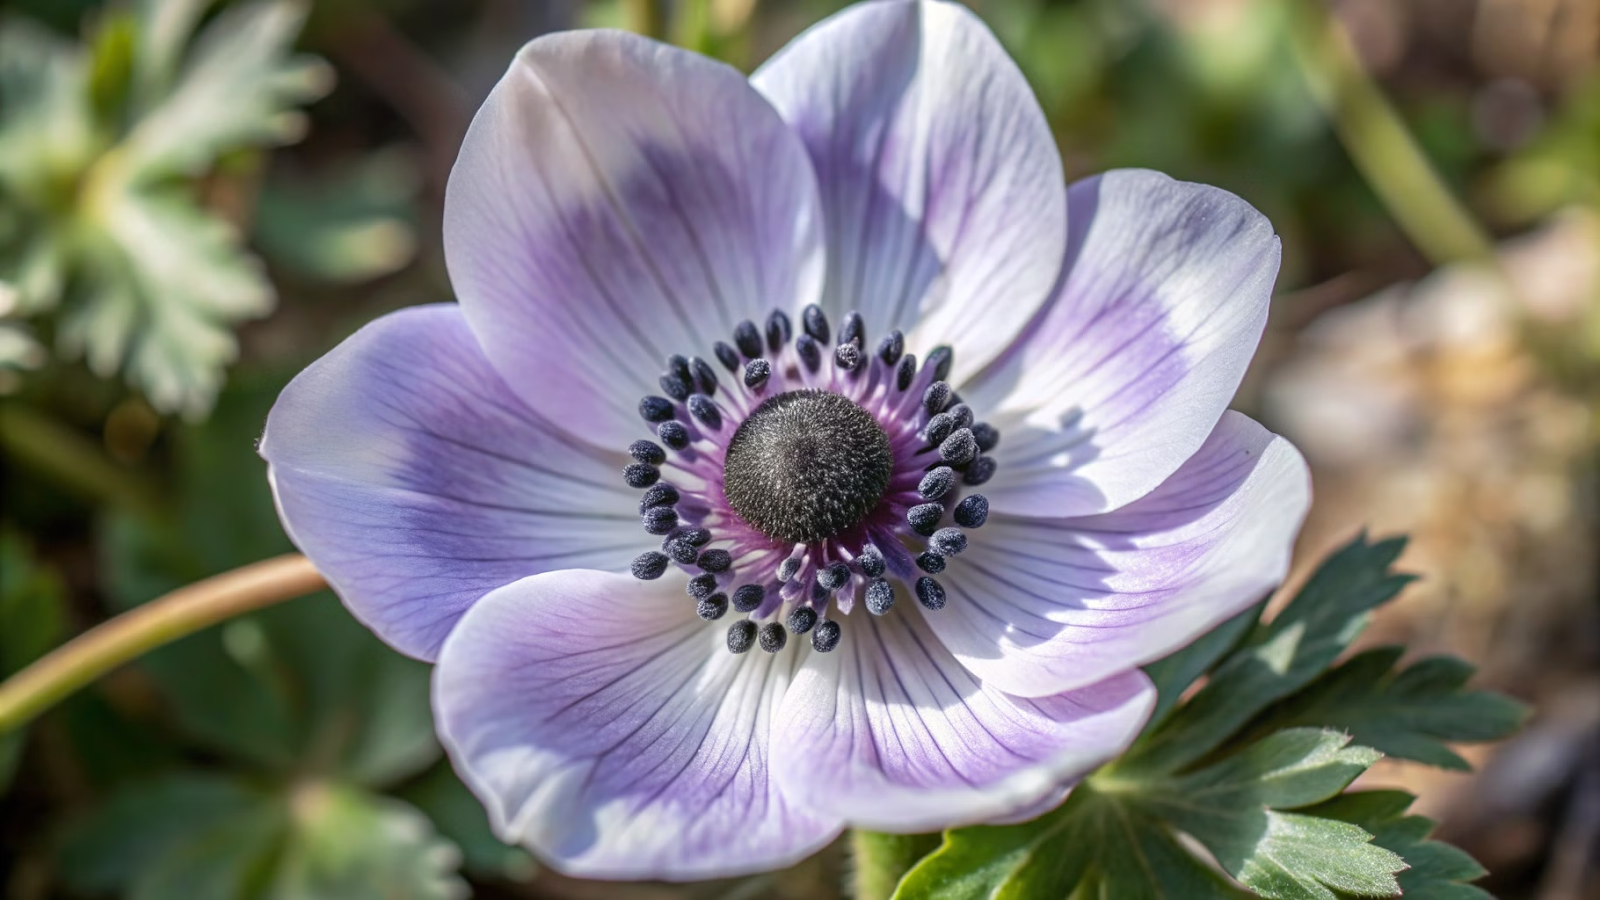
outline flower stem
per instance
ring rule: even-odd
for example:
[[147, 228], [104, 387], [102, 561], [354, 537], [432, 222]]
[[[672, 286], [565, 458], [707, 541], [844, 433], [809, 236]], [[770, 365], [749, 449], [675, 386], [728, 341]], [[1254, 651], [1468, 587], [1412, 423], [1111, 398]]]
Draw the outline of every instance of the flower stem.
[[851, 832], [851, 844], [854, 863], [854, 897], [858, 900], [888, 900], [894, 893], [901, 879], [914, 865], [941, 845], [942, 834], [927, 834], [897, 835], [861, 830]]
[[1317, 100], [1324, 107], [1353, 162], [1413, 244], [1435, 264], [1491, 257], [1492, 245], [1488, 236], [1442, 181], [1392, 105], [1367, 74], [1347, 32], [1320, 0], [1289, 0], [1289, 33], [1295, 56]]
[[287, 554], [229, 571], [174, 591], [92, 628], [0, 683], [0, 736], [16, 729], [61, 700], [112, 669], [158, 647], [235, 616], [313, 592], [327, 586], [323, 578], [303, 555]]

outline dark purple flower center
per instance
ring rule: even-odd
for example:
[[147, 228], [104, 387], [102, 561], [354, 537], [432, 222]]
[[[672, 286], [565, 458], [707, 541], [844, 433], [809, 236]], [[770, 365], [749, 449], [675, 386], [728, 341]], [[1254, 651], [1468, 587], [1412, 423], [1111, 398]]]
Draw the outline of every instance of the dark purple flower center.
[[715, 621], [732, 609], [746, 617], [730, 626], [727, 646], [733, 652], [782, 650], [790, 634], [810, 634], [813, 648], [824, 653], [836, 648], [843, 631], [829, 611], [848, 614], [859, 599], [873, 616], [887, 613], [906, 592], [931, 611], [944, 607], [947, 593], [936, 578], [988, 516], [988, 500], [964, 489], [982, 484], [993, 474], [998, 430], [979, 421], [946, 381], [953, 357], [949, 348], [935, 348], [919, 368], [898, 330], [885, 337], [869, 355], [860, 315], [847, 314], [830, 352], [832, 329], [820, 307], [807, 307], [797, 336], [785, 314], [775, 311], [763, 330], [746, 321], [734, 328], [734, 344], [716, 343], [713, 355], [735, 382], [725, 389], [715, 368], [699, 357], [671, 356], [658, 382], [665, 396], [646, 396], [638, 407], [660, 441], [634, 441], [623, 478], [641, 491], [640, 513], [644, 529], [663, 538], [661, 549], [635, 558], [631, 571], [641, 579], [660, 578], [673, 563], [691, 572], [686, 588], [701, 618]]

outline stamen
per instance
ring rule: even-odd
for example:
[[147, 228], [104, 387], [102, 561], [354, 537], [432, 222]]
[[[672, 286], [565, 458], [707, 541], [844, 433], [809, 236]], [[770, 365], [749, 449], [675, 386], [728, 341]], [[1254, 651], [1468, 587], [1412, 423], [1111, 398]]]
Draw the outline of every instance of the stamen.
[[931, 536], [937, 530], [939, 522], [944, 512], [944, 508], [940, 503], [930, 502], [917, 505], [908, 510], [906, 516], [906, 521], [911, 530], [917, 534], [926, 537]]
[[940, 466], [927, 472], [922, 479], [918, 486], [918, 493], [923, 499], [931, 501], [938, 500], [949, 492], [955, 485], [955, 474], [949, 466]]
[[864, 322], [859, 312], [853, 310], [847, 313], [842, 321], [838, 339], [838, 343], [842, 346], [854, 343], [859, 348], [865, 342]]
[[643, 524], [645, 531], [653, 535], [666, 535], [677, 527], [679, 520], [677, 510], [669, 506], [658, 506], [647, 509], [642, 516]]
[[805, 333], [821, 344], [828, 344], [830, 337], [830, 327], [826, 315], [818, 305], [810, 304], [802, 311], [802, 322]]
[[849, 568], [842, 563], [836, 563], [818, 570], [816, 583], [826, 591], [833, 591], [842, 587], [848, 582], [850, 575]]
[[995, 472], [997, 465], [993, 457], [981, 456], [970, 463], [963, 475], [963, 483], [972, 486], [978, 486], [987, 482]]
[[819, 618], [818, 614], [813, 608], [801, 606], [794, 609], [787, 618], [787, 627], [793, 634], [803, 634], [809, 631], [817, 622]]
[[660, 578], [665, 572], [669, 564], [669, 559], [665, 554], [655, 551], [648, 551], [635, 558], [631, 565], [631, 572], [634, 577], [641, 580], [654, 580]]
[[666, 453], [659, 445], [647, 440], [637, 440], [630, 445], [628, 454], [639, 463], [654, 466], [658, 466], [666, 460]]
[[687, 403], [687, 408], [696, 421], [713, 431], [719, 430], [722, 425], [722, 416], [715, 403], [706, 394], [699, 393], [689, 396]]
[[761, 627], [759, 634], [759, 642], [762, 649], [769, 653], [775, 653], [783, 649], [787, 640], [787, 633], [781, 624], [773, 622]]
[[934, 551], [928, 550], [918, 555], [916, 559], [916, 565], [925, 572], [932, 574], [938, 574], [943, 572], [946, 566], [945, 557]]
[[693, 565], [698, 561], [700, 553], [698, 548], [680, 534], [671, 536], [663, 543], [663, 549], [672, 560], [686, 566]]
[[710, 549], [700, 555], [699, 562], [700, 567], [707, 573], [720, 573], [730, 570], [732, 563], [732, 558], [728, 551], [720, 549]]
[[856, 561], [863, 574], [871, 578], [877, 578], [883, 575], [886, 568], [886, 563], [882, 554], [875, 545], [868, 544], [863, 549]]
[[853, 372], [861, 366], [863, 359], [860, 349], [853, 343], [846, 343], [838, 346], [835, 351], [834, 358], [835, 364], [838, 368], [847, 372]]
[[894, 330], [879, 343], [876, 354], [886, 365], [893, 366], [899, 361], [904, 351], [904, 335], [898, 330]]
[[631, 463], [623, 469], [626, 483], [632, 488], [645, 489], [655, 484], [660, 479], [660, 471], [655, 466], [642, 463]]
[[946, 408], [945, 412], [950, 415], [958, 428], [970, 428], [973, 424], [973, 413], [970, 406], [964, 403], [958, 402]]
[[941, 412], [931, 417], [924, 429], [924, 437], [928, 444], [936, 446], [942, 443], [955, 431], [956, 427], [953, 417]]
[[1000, 438], [1000, 433], [995, 427], [987, 423], [979, 422], [970, 426], [980, 452], [987, 453], [996, 447]]
[[640, 400], [639, 409], [641, 417], [646, 421], [652, 423], [658, 423], [666, 421], [672, 418], [674, 414], [674, 407], [671, 401], [666, 398], [655, 396], [647, 396]]
[[939, 457], [945, 462], [953, 466], [964, 466], [971, 462], [977, 457], [978, 451], [975, 439], [970, 429], [962, 428], [955, 431], [939, 445]]
[[737, 611], [747, 613], [755, 610], [761, 605], [765, 597], [765, 591], [761, 586], [753, 584], [745, 584], [736, 589], [733, 595], [733, 606]]
[[940, 381], [947, 380], [953, 364], [953, 350], [948, 346], [942, 345], [935, 348], [929, 353], [925, 366], [931, 369], [934, 379]]
[[915, 593], [920, 604], [931, 611], [941, 610], [946, 604], [946, 593], [942, 586], [935, 578], [924, 576], [919, 578], [915, 584]]
[[737, 325], [734, 332], [734, 341], [740, 353], [750, 360], [762, 356], [762, 345], [761, 334], [753, 322], [745, 319]]
[[717, 593], [697, 601], [696, 612], [700, 619], [710, 621], [719, 619], [728, 611], [728, 597], [722, 593]]
[[756, 639], [757, 627], [755, 623], [747, 619], [735, 623], [730, 627], [727, 636], [727, 644], [729, 651], [735, 654], [741, 654], [750, 650], [754, 644]]
[[868, 584], [865, 593], [865, 603], [868, 610], [871, 614], [880, 616], [886, 614], [893, 605], [895, 598], [894, 590], [892, 584], [885, 579], [879, 578]]
[[964, 532], [957, 528], [948, 527], [940, 529], [930, 538], [929, 548], [945, 557], [950, 557], [958, 555], [966, 549], [968, 540]]
[[766, 336], [768, 349], [775, 354], [789, 341], [792, 334], [792, 328], [789, 318], [780, 310], [775, 310], [769, 317], [766, 327]]
[[788, 557], [779, 566], [777, 573], [777, 580], [780, 582], [787, 582], [797, 574], [801, 566], [801, 560], [795, 557]]
[[821, 356], [819, 344], [810, 334], [804, 334], [796, 339], [796, 351], [807, 371], [814, 373], [820, 368]]
[[738, 352], [733, 347], [722, 341], [718, 341], [714, 345], [713, 350], [719, 361], [731, 374], [739, 371], [741, 361]]
[[943, 412], [950, 401], [952, 390], [948, 383], [941, 381], [935, 381], [925, 389], [922, 401], [923, 407], [930, 416]]
[[767, 383], [771, 374], [771, 365], [765, 358], [759, 358], [751, 361], [745, 366], [743, 380], [746, 387], [753, 391], [760, 391]]
[[681, 401], [686, 400], [691, 392], [690, 382], [671, 373], [663, 373], [659, 379], [659, 385], [664, 393], [674, 400]]
[[639, 511], [642, 516], [649, 508], [659, 506], [675, 506], [681, 499], [680, 493], [673, 485], [663, 482], [659, 482], [649, 487], [641, 497]]
[[715, 576], [710, 574], [702, 574], [690, 578], [686, 586], [686, 590], [689, 595], [696, 600], [705, 599], [716, 592], [717, 580]]
[[667, 367], [666, 374], [670, 374], [686, 384], [693, 385], [693, 376], [688, 358], [679, 354], [673, 354], [667, 358], [666, 363]]
[[980, 528], [986, 522], [989, 511], [989, 503], [986, 497], [980, 494], [972, 494], [962, 499], [953, 511], [953, 518], [958, 525], [970, 529]]
[[914, 378], [917, 367], [917, 361], [914, 354], [906, 354], [900, 361], [896, 374], [896, 389], [902, 392], [908, 389]]
[[693, 383], [698, 391], [707, 396], [714, 396], [719, 385], [715, 370], [704, 360], [698, 357], [690, 359], [690, 367], [693, 377]]
[[825, 653], [833, 651], [837, 646], [842, 635], [842, 627], [835, 621], [823, 621], [817, 625], [815, 630], [812, 634], [812, 646], [818, 652]]

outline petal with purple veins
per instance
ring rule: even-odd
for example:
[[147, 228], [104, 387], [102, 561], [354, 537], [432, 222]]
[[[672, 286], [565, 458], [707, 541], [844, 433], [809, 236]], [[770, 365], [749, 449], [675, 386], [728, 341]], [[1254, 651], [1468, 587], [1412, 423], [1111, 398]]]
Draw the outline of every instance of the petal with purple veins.
[[1112, 513], [1051, 521], [992, 513], [980, 536], [942, 578], [949, 595], [945, 609], [929, 618], [932, 629], [956, 657], [987, 684], [1023, 696], [1045, 696], [1086, 685], [1169, 654], [1264, 596], [1285, 577], [1295, 536], [1310, 503], [1310, 481], [1305, 462], [1293, 446], [1239, 413], [1227, 412], [1206, 444], [1155, 491]]
[[1135, 668], [1074, 692], [1033, 699], [1013, 697], [975, 677], [943, 647], [926, 624], [944, 614], [907, 607], [882, 617], [850, 616], [838, 650], [809, 656], [796, 675], [775, 725], [774, 767], [788, 795], [803, 798], [813, 808], [861, 827], [898, 832], [928, 831], [1009, 817], [1061, 798], [1062, 788], [1119, 753], [1136, 737], [1154, 702], [1154, 690], [1145, 675]]
[[493, 364], [524, 399], [552, 421], [601, 446], [622, 446], [640, 434], [635, 404], [654, 389], [664, 358], [673, 353], [708, 353], [744, 319], [761, 322], [772, 308], [796, 309], [814, 299], [821, 283], [823, 259], [814, 175], [797, 138], [738, 71], [706, 58], [620, 31], [585, 31], [542, 36], [525, 46], [474, 118], [449, 181], [442, 227], [447, 261], [458, 299]]
[[853, 6], [805, 32], [751, 77], [803, 139], [815, 168], [826, 218], [828, 269], [824, 304], [835, 319], [848, 309], [860, 310], [873, 343], [896, 327], [906, 331], [910, 350], [922, 355], [941, 343], [956, 346], [954, 378], [964, 378], [1002, 350], [1045, 299], [1060, 270], [1066, 231], [1064, 180], [1057, 148], [1042, 111], [1020, 71], [982, 21], [958, 3], [892, 0]]
[[1241, 199], [1220, 189], [1178, 181], [1144, 170], [1117, 170], [1073, 184], [1069, 194], [1070, 234], [1066, 278], [1048, 307], [995, 366], [961, 388], [963, 398], [1005, 434], [996, 452], [999, 468], [984, 490], [999, 511], [1050, 518], [1112, 510], [1154, 489], [1201, 446], [1234, 395], [1262, 334], [1280, 255], [1279, 242], [1266, 218]]
[[531, 574], [573, 566], [625, 570], [634, 557], [657, 542], [638, 527], [637, 494], [622, 485], [623, 453], [603, 454], [546, 425], [513, 394], [489, 365], [456, 306], [440, 305], [402, 310], [369, 324], [296, 377], [280, 396], [268, 419], [261, 445], [281, 517], [293, 541], [317, 566], [357, 618], [402, 652], [429, 660], [463, 611], [486, 592]]
[[703, 623], [683, 596], [681, 579], [647, 583], [599, 572], [569, 571], [536, 576], [492, 592], [467, 614], [442, 651], [435, 678], [435, 719], [457, 770], [488, 808], [495, 830], [503, 840], [523, 844], [562, 871], [582, 877], [700, 879], [762, 871], [793, 863], [828, 843], [842, 828], [839, 819], [812, 810], [803, 796], [782, 794], [773, 780], [770, 727], [800, 656], [794, 648], [773, 655], [756, 649], [736, 656], [726, 650], [727, 623]]

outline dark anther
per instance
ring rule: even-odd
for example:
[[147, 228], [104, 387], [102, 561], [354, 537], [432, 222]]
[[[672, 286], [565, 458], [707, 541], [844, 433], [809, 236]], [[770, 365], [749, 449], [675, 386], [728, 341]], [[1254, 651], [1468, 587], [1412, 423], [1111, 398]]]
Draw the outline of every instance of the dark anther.
[[894, 461], [888, 437], [870, 413], [844, 396], [826, 391], [800, 390], [772, 396], [748, 415], [729, 442], [724, 461], [724, 494], [735, 512], [750, 526], [784, 543], [808, 543], [834, 536], [862, 522], [878, 504], [893, 477]]
[[727, 611], [729, 603], [728, 598], [725, 594], [718, 592], [697, 602], [696, 612], [700, 618], [709, 621], [721, 618]]
[[787, 640], [787, 633], [782, 625], [774, 621], [761, 627], [759, 634], [759, 642], [762, 649], [769, 653], [775, 653], [783, 649]]
[[811, 630], [817, 622], [819, 617], [817, 612], [809, 607], [796, 607], [787, 618], [788, 629], [795, 634], [803, 634]]
[[987, 423], [980, 422], [971, 426], [976, 441], [980, 452], [989, 452], [997, 446], [1000, 438], [1000, 433], [995, 427]]
[[835, 563], [819, 570], [817, 574], [817, 583], [826, 590], [831, 591], [841, 588], [848, 582], [850, 575], [849, 567], [842, 563]]
[[931, 574], [938, 574], [943, 571], [946, 565], [945, 557], [929, 549], [918, 555], [915, 562], [920, 569]]
[[835, 649], [840, 641], [842, 634], [842, 628], [837, 622], [829, 621], [824, 621], [817, 625], [812, 635], [812, 646], [818, 652], [826, 653]]
[[629, 446], [629, 454], [639, 463], [657, 466], [665, 461], [666, 455], [663, 449], [653, 442], [646, 440], [636, 440]]
[[820, 307], [815, 304], [810, 304], [802, 311], [802, 323], [804, 331], [818, 342], [826, 345], [830, 338], [830, 327], [826, 315]]
[[930, 418], [923, 431], [923, 435], [928, 444], [936, 446], [940, 444], [952, 434], [956, 428], [953, 418], [945, 413], [940, 413]]
[[660, 479], [660, 471], [654, 466], [641, 463], [632, 463], [623, 468], [626, 483], [631, 487], [638, 489], [648, 488]]
[[678, 526], [678, 515], [675, 508], [668, 506], [657, 506], [649, 509], [642, 515], [643, 525], [646, 532], [655, 535], [665, 535]]
[[698, 357], [694, 357], [690, 362], [690, 366], [693, 377], [693, 383], [698, 391], [708, 396], [714, 395], [719, 384], [715, 371], [706, 361]]
[[693, 565], [698, 561], [699, 551], [694, 545], [683, 539], [682, 534], [670, 536], [663, 544], [663, 550], [675, 561], [683, 565]]
[[933, 349], [928, 355], [926, 366], [932, 369], [935, 380], [947, 380], [953, 364], [953, 351], [948, 345], [942, 345]]
[[934, 551], [945, 557], [957, 556], [966, 549], [968, 542], [967, 536], [958, 528], [948, 527], [940, 529], [930, 538], [929, 547]]
[[659, 379], [659, 385], [665, 394], [675, 400], [682, 401], [688, 397], [691, 392], [691, 386], [689, 382], [671, 373], [663, 373]]
[[953, 466], [962, 466], [971, 462], [977, 457], [978, 451], [975, 439], [970, 429], [963, 428], [955, 431], [939, 445], [939, 455], [944, 462]]
[[931, 501], [938, 500], [948, 493], [955, 483], [955, 473], [948, 466], [939, 466], [927, 472], [918, 485], [918, 493], [925, 500]]
[[717, 341], [714, 345], [713, 350], [720, 363], [731, 373], [738, 373], [741, 361], [737, 351], [733, 347], [722, 341]]
[[980, 494], [972, 494], [962, 499], [955, 509], [953, 515], [955, 522], [960, 526], [971, 529], [979, 528], [986, 522], [989, 511], [989, 503], [986, 497]]
[[930, 502], [914, 506], [907, 511], [906, 518], [907, 523], [914, 532], [925, 537], [930, 536], [937, 530], [939, 521], [945, 511], [941, 503]]
[[701, 547], [708, 543], [711, 539], [711, 534], [708, 529], [700, 528], [690, 528], [679, 533], [680, 538], [695, 547]]
[[792, 327], [789, 319], [785, 313], [780, 310], [776, 310], [769, 316], [766, 326], [766, 339], [769, 350], [775, 353], [790, 340], [792, 332]]
[[688, 399], [687, 406], [694, 419], [707, 428], [714, 431], [719, 429], [722, 425], [722, 416], [715, 403], [706, 394], [692, 394]]
[[690, 436], [685, 426], [677, 420], [669, 420], [659, 424], [657, 428], [657, 436], [667, 447], [677, 450], [682, 450], [688, 447], [690, 443]]
[[753, 359], [762, 355], [762, 348], [761, 333], [752, 321], [744, 320], [736, 325], [733, 336], [735, 344], [740, 352], [747, 358]]
[[754, 622], [747, 620], [742, 620], [730, 626], [727, 637], [727, 645], [729, 650], [736, 654], [741, 654], [750, 650], [755, 643], [757, 631], [757, 626]]
[[870, 544], [865, 546], [857, 560], [858, 565], [863, 573], [870, 578], [876, 578], [882, 576], [886, 567], [884, 558], [876, 546]]
[[857, 311], [850, 311], [845, 315], [841, 324], [838, 342], [841, 346], [853, 343], [860, 347], [864, 345], [865, 339], [864, 321]]
[[884, 615], [892, 606], [895, 600], [893, 585], [885, 579], [879, 578], [868, 584], [864, 596], [866, 606], [869, 612], [874, 615]]
[[834, 354], [835, 365], [840, 369], [847, 372], [854, 371], [860, 367], [863, 359], [860, 349], [852, 343], [838, 345]]
[[702, 553], [699, 559], [699, 565], [705, 572], [714, 573], [726, 572], [732, 566], [732, 557], [728, 551], [720, 549], [711, 549]]
[[947, 408], [946, 412], [950, 415], [958, 428], [968, 428], [973, 425], [973, 413], [971, 407], [965, 403], [957, 402]]
[[673, 419], [674, 409], [672, 402], [666, 398], [655, 396], [646, 396], [639, 402], [639, 413], [646, 422], [657, 423]]
[[963, 476], [963, 482], [968, 485], [975, 486], [984, 484], [992, 477], [998, 465], [993, 457], [980, 456], [969, 465]]
[[765, 595], [765, 590], [761, 586], [753, 584], [746, 584], [737, 588], [734, 592], [732, 601], [735, 609], [740, 612], [751, 612], [758, 608], [763, 602]]
[[771, 372], [771, 365], [765, 358], [759, 358], [751, 361], [745, 366], [743, 380], [746, 387], [752, 390], [760, 390], [769, 379]]
[[895, 330], [880, 341], [876, 353], [879, 358], [887, 365], [893, 366], [898, 362], [904, 351], [904, 336], [899, 330]]
[[818, 580], [812, 583], [810, 591], [810, 601], [820, 604], [827, 601], [830, 593], [829, 589]]
[[936, 611], [943, 608], [946, 602], [945, 590], [937, 580], [931, 577], [924, 576], [919, 578], [915, 584], [915, 591], [919, 602], [927, 609]]
[[808, 334], [804, 334], [797, 338], [795, 346], [797, 353], [808, 372], [816, 372], [820, 366], [821, 360], [820, 346], [817, 341]]
[[696, 600], [703, 599], [716, 593], [717, 583], [716, 576], [709, 574], [700, 574], [689, 579], [686, 588], [687, 593]]
[[801, 565], [801, 560], [791, 557], [785, 559], [779, 566], [777, 572], [777, 579], [781, 582], [787, 582], [797, 573]]
[[665, 554], [655, 551], [649, 551], [639, 555], [633, 560], [631, 566], [631, 571], [634, 577], [643, 580], [653, 580], [659, 578], [665, 573], [670, 561]]
[[917, 367], [917, 362], [914, 354], [906, 354], [900, 361], [896, 373], [896, 388], [902, 392], [908, 389], [914, 378]]
[[647, 489], [640, 499], [639, 511], [642, 516], [650, 507], [676, 505], [681, 498], [679, 492], [673, 485], [663, 482], [658, 482]]
[[667, 368], [666, 372], [689, 384], [693, 384], [693, 378], [688, 357], [678, 354], [673, 354], [668, 357], [666, 361]]
[[922, 400], [923, 409], [931, 416], [943, 412], [950, 401], [952, 390], [948, 383], [941, 381], [935, 381], [926, 388]]

